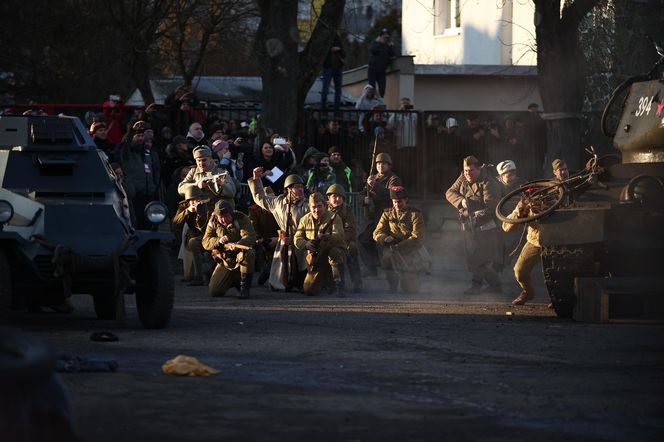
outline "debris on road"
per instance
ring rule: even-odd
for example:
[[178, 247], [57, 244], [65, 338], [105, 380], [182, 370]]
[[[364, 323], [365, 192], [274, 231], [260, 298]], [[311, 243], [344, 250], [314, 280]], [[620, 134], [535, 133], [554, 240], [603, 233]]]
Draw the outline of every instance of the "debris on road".
[[203, 364], [194, 357], [183, 355], [179, 355], [172, 359], [167, 361], [162, 367], [162, 371], [167, 375], [190, 376], [207, 376], [219, 373], [220, 371], [204, 364]]

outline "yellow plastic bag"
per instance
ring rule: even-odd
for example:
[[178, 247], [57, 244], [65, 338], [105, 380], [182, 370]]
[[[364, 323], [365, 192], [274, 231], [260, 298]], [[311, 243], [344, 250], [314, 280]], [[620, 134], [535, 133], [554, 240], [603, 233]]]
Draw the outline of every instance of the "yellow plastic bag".
[[172, 359], [162, 365], [162, 371], [167, 375], [190, 376], [207, 376], [219, 373], [220, 371], [199, 362], [196, 358], [184, 355], [179, 355]]

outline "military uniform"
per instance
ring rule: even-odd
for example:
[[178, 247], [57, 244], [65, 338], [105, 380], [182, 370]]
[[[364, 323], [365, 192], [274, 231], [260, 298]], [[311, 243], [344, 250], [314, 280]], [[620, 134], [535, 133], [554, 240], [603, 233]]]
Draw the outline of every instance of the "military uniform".
[[193, 185], [189, 185], [185, 190], [185, 200], [180, 203], [177, 212], [172, 220], [173, 229], [181, 232], [182, 228], [186, 224], [188, 228], [185, 235], [184, 242], [185, 249], [192, 253], [192, 258], [194, 269], [194, 278], [189, 285], [204, 285], [204, 283], [208, 269], [205, 264], [204, 251], [202, 241], [205, 232], [209, 217], [209, 211], [193, 213], [188, 210], [190, 200], [194, 198], [202, 198], [202, 191]]
[[[304, 197], [295, 203], [291, 203], [286, 192], [278, 196], [270, 195], [266, 195], [261, 180], [248, 179], [248, 182], [254, 201], [262, 208], [271, 212], [280, 228], [284, 232], [289, 231], [293, 235], [302, 216], [308, 212], [308, 206]], [[274, 253], [270, 272], [269, 283], [274, 289], [286, 290], [282, 280], [283, 263], [281, 257], [282, 251], [285, 246], [280, 238], [276, 246]], [[290, 269], [293, 273], [304, 272], [306, 269], [305, 252], [290, 245], [288, 248], [288, 257], [290, 265], [295, 267]], [[300, 276], [294, 279], [301, 281]], [[290, 218], [288, 217], [289, 209], [290, 204]]]
[[[345, 246], [343, 222], [334, 212], [326, 211], [320, 219], [316, 219], [312, 213], [307, 213], [300, 221], [294, 238], [295, 246], [311, 255], [309, 259], [310, 264], [304, 281], [304, 294], [313, 295], [320, 290], [331, 269], [333, 279], [337, 288], [338, 294], [341, 294], [341, 287], [343, 283], [343, 265], [345, 261]], [[305, 248], [309, 240], [316, 243], [317, 253], [313, 254]], [[328, 238], [320, 240], [317, 236], [322, 233], [329, 234]]]
[[[492, 291], [502, 291], [502, 285], [499, 277], [493, 268], [497, 264], [502, 265], [504, 247], [495, 217], [495, 209], [500, 198], [501, 192], [498, 184], [483, 168], [477, 182], [470, 183], [462, 173], [445, 194], [448, 202], [460, 212], [460, 220], [462, 225], [467, 266], [472, 275], [472, 286], [467, 292], [479, 291], [483, 282], [487, 281]], [[464, 198], [467, 203], [467, 209], [462, 206]]]
[[[378, 263], [378, 254], [373, 237], [373, 233], [380, 218], [384, 210], [391, 207], [391, 201], [389, 191], [390, 187], [401, 186], [402, 184], [401, 179], [390, 170], [384, 174], [377, 174], [371, 175], [376, 178], [375, 184], [370, 188], [365, 188], [361, 195], [370, 197], [370, 202], [367, 208], [369, 224], [366, 227], [359, 235], [358, 240], [362, 246], [363, 254], [363, 260], [370, 274], [375, 274]], [[382, 153], [377, 156], [376, 161], [384, 160], [392, 165], [391, 158], [386, 154]]]
[[[225, 201], [230, 204], [233, 209], [236, 205], [234, 200], [237, 189], [234, 180], [230, 175], [226, 175], [223, 184], [219, 185], [218, 191], [214, 189], [214, 185], [208, 186], [204, 186], [202, 190], [205, 198], [209, 199], [211, 205], [210, 210], [215, 203], [220, 200]], [[183, 196], [186, 187], [193, 184], [197, 186], [202, 179], [225, 173], [227, 172], [215, 164], [209, 171], [205, 171], [198, 167], [198, 166], [190, 170], [182, 181], [178, 186], [178, 192]], [[207, 148], [200, 147], [194, 150], [194, 157], [211, 156], [211, 151]]]
[[[383, 213], [373, 233], [373, 238], [382, 249], [382, 257], [381, 262], [385, 272], [392, 291], [396, 291], [400, 283], [403, 291], [409, 293], [418, 292], [420, 287], [420, 273], [426, 270], [430, 264], [428, 254], [422, 245], [425, 233], [425, 224], [420, 210], [411, 206], [406, 206], [403, 211], [398, 211], [394, 208], [386, 209]], [[390, 235], [395, 241], [386, 244], [385, 239]]]
[[[236, 285], [239, 278], [242, 285], [248, 280], [249, 285], [252, 279], [246, 275], [253, 274], [254, 262], [254, 254], [253, 247], [256, 241], [256, 234], [248, 217], [241, 212], [233, 211], [233, 221], [228, 226], [224, 226], [213, 217], [209, 220], [203, 240], [203, 248], [211, 251], [215, 249], [219, 251], [223, 262], [217, 264], [210, 280], [209, 287], [209, 294], [215, 297], [224, 296], [227, 290]], [[252, 248], [248, 250], [226, 250], [220, 240], [225, 235], [229, 239], [228, 243], [235, 243]]]
[[278, 238], [278, 231], [279, 227], [274, 217], [269, 211], [265, 210], [256, 204], [254, 204], [249, 207], [249, 217], [257, 236], [256, 260], [257, 270], [262, 271], [257, 284], [262, 285], [268, 279], [272, 257], [273, 257], [276, 243], [270, 245], [272, 238]]
[[347, 265], [352, 283], [355, 291], [360, 291], [362, 287], [359, 258], [357, 244], [357, 228], [353, 210], [350, 205], [344, 203], [338, 207], [334, 207], [328, 203], [328, 210], [338, 216], [342, 221], [345, 239], [347, 259]]

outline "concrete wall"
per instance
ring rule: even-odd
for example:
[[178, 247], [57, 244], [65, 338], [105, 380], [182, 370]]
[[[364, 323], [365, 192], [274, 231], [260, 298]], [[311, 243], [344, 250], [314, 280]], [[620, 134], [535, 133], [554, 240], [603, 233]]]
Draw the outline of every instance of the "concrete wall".
[[491, 0], [461, 1], [461, 29], [448, 34], [434, 35], [434, 24], [436, 11], [434, 0], [402, 0], [402, 51], [404, 55], [414, 55], [414, 64], [480, 64], [495, 65], [499, 64], [536, 65], [536, 55], [532, 50], [535, 32], [534, 23], [534, 7], [532, 2], [509, 0], [498, 2]]

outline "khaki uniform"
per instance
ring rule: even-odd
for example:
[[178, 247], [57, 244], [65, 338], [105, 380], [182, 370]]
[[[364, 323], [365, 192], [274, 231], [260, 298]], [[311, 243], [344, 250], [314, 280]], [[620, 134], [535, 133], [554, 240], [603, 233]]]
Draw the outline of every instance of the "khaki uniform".
[[[269, 276], [269, 271], [272, 258], [274, 254], [276, 243], [270, 246], [271, 240], [278, 237], [278, 231], [279, 227], [273, 215], [268, 211], [255, 204], [249, 207], [249, 217], [257, 236], [256, 260], [257, 270], [261, 270], [261, 276], [263, 284]], [[261, 279], [258, 280], [260, 286]]]
[[[216, 265], [209, 284], [209, 294], [215, 297], [224, 296], [227, 290], [237, 284], [240, 277], [240, 273], [249, 274], [253, 273], [254, 263], [254, 254], [253, 247], [256, 241], [256, 234], [248, 217], [242, 213], [235, 211], [233, 215], [233, 222], [227, 226], [222, 226], [213, 216], [208, 223], [203, 240], [203, 247], [208, 250], [216, 249], [220, 251], [224, 262]], [[253, 248], [250, 250], [224, 250], [224, 245], [218, 240], [223, 236], [227, 236], [230, 243], [235, 243]]]
[[[403, 291], [408, 293], [420, 291], [420, 273], [430, 265], [428, 254], [422, 245], [425, 233], [425, 224], [420, 210], [414, 207], [408, 206], [402, 211], [398, 211], [393, 208], [384, 211], [373, 233], [373, 238], [382, 249], [382, 257], [381, 261], [391, 288], [394, 292], [400, 283]], [[389, 236], [393, 237], [395, 241], [389, 244], [385, 243], [385, 239]]]
[[[497, 181], [489, 176], [484, 169], [476, 182], [470, 184], [462, 173], [445, 194], [449, 203], [459, 210], [463, 233], [467, 267], [472, 274], [472, 286], [481, 286], [484, 280], [493, 288], [497, 289], [501, 287], [501, 280], [495, 271], [495, 267], [502, 267], [504, 256], [504, 247], [500, 232], [495, 217], [495, 210], [500, 198], [501, 192]], [[468, 210], [464, 209], [462, 203], [463, 199], [467, 200]], [[473, 219], [471, 228], [469, 212]]]
[[[235, 205], [235, 195], [237, 190], [233, 178], [228, 174], [225, 179], [224, 184], [219, 186], [219, 191], [215, 193], [214, 186], [210, 187], [204, 186], [202, 190], [205, 198], [209, 198], [211, 205], [211, 211], [214, 207], [214, 203], [220, 200], [227, 201], [234, 209]], [[224, 170], [215, 165], [210, 171], [204, 172], [197, 167], [190, 170], [186, 176], [178, 186], [178, 191], [180, 195], [184, 195], [184, 190], [185, 186], [193, 184], [198, 185], [199, 181], [204, 178], [224, 173]]]
[[341, 219], [345, 236], [347, 260], [347, 265], [351, 280], [355, 290], [361, 289], [362, 283], [360, 273], [360, 267], [357, 243], [357, 227], [353, 210], [350, 205], [344, 203], [336, 208], [328, 204], [328, 210], [333, 213], [336, 213]]
[[[256, 204], [272, 213], [280, 229], [284, 231], [290, 231], [292, 236], [297, 228], [299, 221], [309, 209], [306, 201], [303, 197], [300, 201], [291, 205], [291, 216], [288, 220], [288, 210], [289, 202], [285, 193], [278, 196], [266, 195], [261, 180], [248, 179], [248, 182], [253, 198]], [[282, 280], [283, 263], [281, 257], [282, 249], [285, 247], [280, 239], [277, 244], [273, 255], [269, 281], [270, 284], [274, 289], [285, 290]], [[292, 274], [306, 271], [305, 252], [291, 245], [288, 249], [289, 262], [295, 267], [290, 269]]]
[[186, 202], [179, 205], [177, 213], [172, 219], [172, 223], [174, 230], [181, 231], [182, 227], [187, 223], [188, 229], [184, 241], [185, 248], [192, 253], [195, 278], [202, 278], [206, 271], [205, 260], [203, 254], [203, 248], [202, 241], [208, 220], [208, 216], [200, 216], [187, 210], [188, 206]]
[[358, 241], [362, 247], [362, 258], [365, 264], [371, 273], [375, 273], [375, 270], [378, 264], [378, 252], [373, 237], [373, 233], [380, 218], [384, 210], [390, 208], [392, 204], [389, 191], [390, 187], [402, 186], [401, 179], [390, 170], [385, 174], [375, 174], [376, 180], [375, 184], [370, 190], [366, 188], [362, 193], [363, 196], [369, 196], [370, 203], [367, 209], [369, 223], [359, 236]]
[[[300, 221], [294, 239], [295, 245], [298, 249], [306, 251], [306, 242], [311, 241], [318, 242], [317, 253], [313, 258], [314, 262], [308, 269], [304, 282], [304, 293], [309, 296], [319, 292], [331, 268], [333, 279], [338, 288], [342, 283], [342, 267], [345, 261], [345, 248], [344, 231], [342, 219], [333, 212], [327, 211], [319, 220], [315, 219], [312, 213], [306, 214]], [[326, 240], [318, 240], [318, 233], [330, 234]]]
[[[532, 299], [535, 293], [532, 281], [531, 275], [533, 268], [539, 264], [541, 255], [541, 246], [539, 240], [539, 232], [538, 221], [528, 223], [526, 241], [516, 262], [514, 268], [515, 279], [522, 289], [526, 294], [527, 298]], [[520, 229], [521, 225], [503, 222], [502, 227], [505, 232], [508, 232]], [[509, 219], [518, 219], [518, 209], [515, 208], [508, 216]]]

